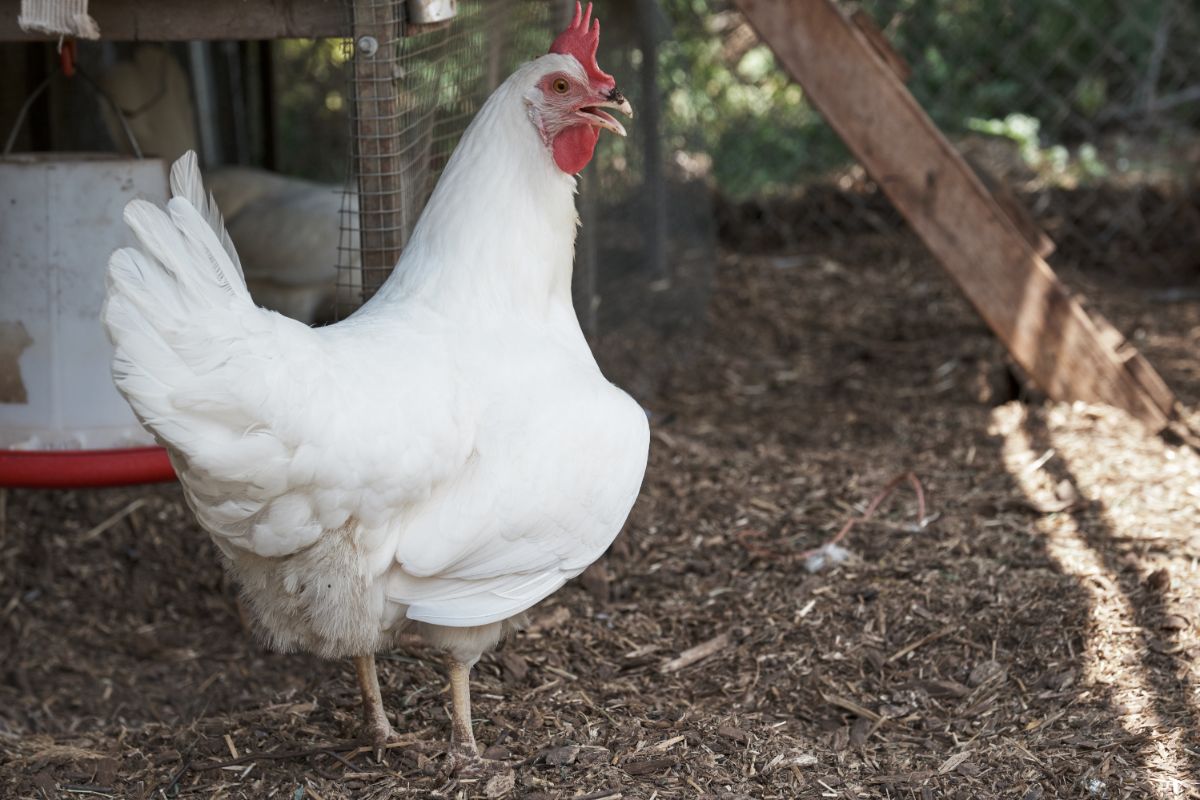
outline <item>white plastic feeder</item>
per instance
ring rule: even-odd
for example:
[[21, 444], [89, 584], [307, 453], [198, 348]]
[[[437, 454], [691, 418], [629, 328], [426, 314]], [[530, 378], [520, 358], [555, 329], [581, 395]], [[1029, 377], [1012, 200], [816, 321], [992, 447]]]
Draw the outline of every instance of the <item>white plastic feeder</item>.
[[38, 153], [0, 156], [0, 486], [72, 486], [107, 485], [169, 479], [173, 475], [165, 453], [142, 428], [110, 379], [112, 349], [100, 322], [108, 258], [115, 249], [135, 243], [122, 218], [123, 207], [137, 196], [162, 205], [168, 194], [166, 164], [160, 159], [131, 159], [103, 154]]

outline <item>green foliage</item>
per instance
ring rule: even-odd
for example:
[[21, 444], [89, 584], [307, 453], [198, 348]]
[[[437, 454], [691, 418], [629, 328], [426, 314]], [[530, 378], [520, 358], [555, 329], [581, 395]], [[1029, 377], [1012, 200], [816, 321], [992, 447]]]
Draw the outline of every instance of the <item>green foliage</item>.
[[1039, 134], [1041, 125], [1037, 119], [1023, 114], [1011, 114], [1001, 120], [983, 120], [975, 118], [967, 120], [967, 128], [990, 135], [1009, 139], [1018, 145], [1018, 151], [1024, 163], [1043, 179], [1053, 183], [1082, 182], [1106, 177], [1111, 171], [1103, 161], [1095, 145], [1088, 143], [1080, 144], [1073, 158], [1067, 147], [1062, 145], [1042, 146]]
[[804, 100], [802, 92], [778, 66], [769, 48], [759, 43], [731, 56], [720, 27], [732, 17], [714, 13], [712, 0], [665, 0], [664, 7], [674, 26], [674, 35], [661, 49], [661, 68], [665, 83], [667, 144], [670, 148], [708, 152], [714, 156], [714, 175], [722, 189], [736, 196], [791, 185], [818, 168], [845, 158], [845, 150], [834, 135], [821, 125], [815, 112]]
[[985, 120], [974, 118], [968, 120], [966, 125], [969, 129], [995, 136], [1007, 138], [1018, 144], [1020, 154], [1027, 165], [1036, 169], [1048, 163], [1052, 165], [1061, 163], [1065, 158], [1065, 149], [1060, 146], [1052, 148], [1043, 148], [1040, 142], [1039, 133], [1041, 125], [1039, 120], [1024, 114], [1010, 114], [1002, 120]]
[[282, 172], [330, 182], [343, 181], [349, 146], [346, 116], [350, 99], [346, 96], [348, 89], [343, 68], [348, 52], [346, 40], [336, 39], [321, 40], [293, 39], [273, 42], [275, 74], [274, 84], [277, 133], [277, 165]]
[[[1104, 177], [1125, 162], [1102, 138], [1131, 129], [1142, 138], [1173, 127], [1190, 135], [1200, 123], [1200, 102], [1178, 104], [1150, 119], [1139, 110], [1152, 98], [1200, 86], [1200, 14], [1176, 0], [863, 0], [859, 4], [883, 27], [888, 38], [914, 68], [909, 86], [936, 123], [953, 138], [975, 130], [1017, 141], [1024, 161], [1042, 175], [1084, 180]], [[733, 197], [780, 190], [841, 170], [851, 159], [844, 147], [727, 0], [659, 0], [671, 29], [659, 52], [667, 152], [679, 150], [709, 154], [718, 186]], [[403, 40], [398, 81], [408, 95], [405, 131], [432, 136], [434, 158], [442, 158], [489, 87], [519, 61], [545, 49], [550, 6], [463, 0], [457, 27]], [[294, 41], [276, 42], [276, 93], [280, 164], [285, 171], [331, 180], [342, 179], [349, 150], [347, 113], [350, 102], [342, 41]], [[605, 51], [605, 64], [631, 88], [642, 53], [629, 44]], [[602, 139], [605, 156], [637, 173], [641, 153], [635, 140]], [[490, 64], [488, 42], [497, 35], [505, 63]], [[615, 20], [606, 30], [611, 38], [621, 23]]]

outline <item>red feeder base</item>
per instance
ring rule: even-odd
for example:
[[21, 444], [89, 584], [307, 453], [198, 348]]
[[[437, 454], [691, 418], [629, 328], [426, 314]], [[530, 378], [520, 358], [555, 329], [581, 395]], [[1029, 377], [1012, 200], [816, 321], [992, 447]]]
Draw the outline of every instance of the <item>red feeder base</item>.
[[0, 450], [0, 487], [17, 488], [91, 488], [170, 481], [176, 477], [164, 448], [153, 446], [133, 448], [104, 450], [40, 451]]

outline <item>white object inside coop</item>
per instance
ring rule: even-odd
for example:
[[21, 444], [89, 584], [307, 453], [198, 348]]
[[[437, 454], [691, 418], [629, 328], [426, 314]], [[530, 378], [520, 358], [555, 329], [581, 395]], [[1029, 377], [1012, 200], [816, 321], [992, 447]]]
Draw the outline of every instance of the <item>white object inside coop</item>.
[[161, 205], [168, 198], [165, 164], [159, 159], [129, 159], [101, 154], [16, 154], [0, 158], [0, 271], [5, 289], [0, 294], [0, 450], [94, 450], [132, 447], [154, 444], [113, 385], [110, 370], [112, 349], [99, 320], [105, 289], [105, 272], [109, 253], [134, 243], [128, 229], [116, 223], [128, 201], [140, 197]]

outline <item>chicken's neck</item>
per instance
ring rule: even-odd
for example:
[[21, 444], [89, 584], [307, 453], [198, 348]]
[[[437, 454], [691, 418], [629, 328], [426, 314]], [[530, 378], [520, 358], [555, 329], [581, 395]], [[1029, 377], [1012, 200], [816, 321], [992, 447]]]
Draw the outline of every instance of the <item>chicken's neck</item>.
[[418, 299], [444, 313], [467, 319], [500, 315], [558, 316], [571, 307], [571, 275], [578, 216], [574, 204], [575, 179], [557, 169], [528, 116], [525, 101], [520, 92], [520, 70], [491, 96], [468, 128], [445, 169], [392, 275], [368, 306], [381, 311], [394, 304]]

